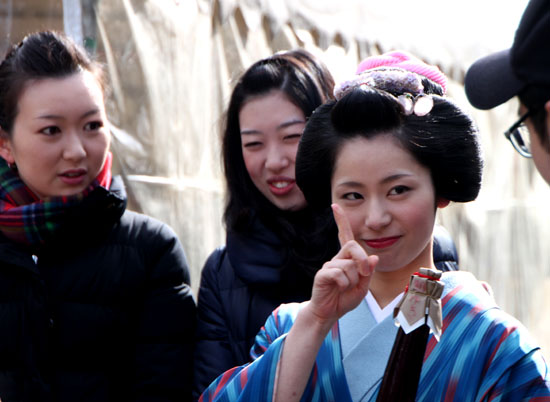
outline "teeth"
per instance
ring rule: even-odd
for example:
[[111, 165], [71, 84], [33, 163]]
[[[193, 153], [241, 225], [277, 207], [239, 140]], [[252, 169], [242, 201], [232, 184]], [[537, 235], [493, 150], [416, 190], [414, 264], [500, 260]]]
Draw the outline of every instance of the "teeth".
[[271, 184], [275, 187], [280, 189], [285, 187], [288, 186], [288, 182], [274, 182]]

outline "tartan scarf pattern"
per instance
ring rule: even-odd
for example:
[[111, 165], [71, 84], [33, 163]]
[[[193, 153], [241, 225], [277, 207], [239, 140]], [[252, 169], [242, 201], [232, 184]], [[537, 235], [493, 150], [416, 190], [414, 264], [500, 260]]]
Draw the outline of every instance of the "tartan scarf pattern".
[[70, 196], [48, 197], [40, 200], [25, 184], [21, 179], [17, 171], [9, 167], [5, 161], [0, 158], [0, 231], [9, 239], [17, 243], [33, 247], [40, 246], [59, 229], [68, 210], [77, 206], [95, 189], [100, 186], [108, 189], [111, 181], [112, 154], [109, 152], [103, 167], [96, 179], [83, 192]]

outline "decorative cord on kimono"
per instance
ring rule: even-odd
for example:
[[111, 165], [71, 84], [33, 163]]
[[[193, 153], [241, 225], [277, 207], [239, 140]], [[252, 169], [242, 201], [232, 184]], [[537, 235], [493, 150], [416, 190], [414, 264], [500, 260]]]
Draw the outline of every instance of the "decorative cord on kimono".
[[439, 341], [442, 325], [442, 313], [440, 300], [444, 285], [438, 280], [441, 276], [441, 271], [426, 268], [422, 268], [412, 276], [402, 299], [394, 310], [394, 318], [400, 327], [389, 359], [378, 395], [377, 401], [414, 401], [416, 395], [429, 333], [433, 332], [435, 338]]

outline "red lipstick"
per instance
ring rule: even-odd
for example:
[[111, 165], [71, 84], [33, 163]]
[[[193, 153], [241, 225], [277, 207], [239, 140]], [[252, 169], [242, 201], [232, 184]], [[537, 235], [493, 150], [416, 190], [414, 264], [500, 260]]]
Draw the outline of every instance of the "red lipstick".
[[392, 236], [394, 237], [390, 237], [380, 238], [376, 239], [364, 240], [367, 245], [368, 246], [375, 249], [381, 249], [389, 247], [396, 243], [400, 238], [402, 236]]

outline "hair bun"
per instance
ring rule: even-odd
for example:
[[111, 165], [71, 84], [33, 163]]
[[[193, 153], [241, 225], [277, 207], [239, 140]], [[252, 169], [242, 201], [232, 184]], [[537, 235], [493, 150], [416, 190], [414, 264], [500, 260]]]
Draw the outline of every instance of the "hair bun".
[[376, 56], [371, 56], [363, 60], [359, 65], [355, 74], [360, 74], [365, 71], [368, 70], [381, 67], [391, 67], [400, 68], [423, 76], [435, 82], [441, 86], [443, 90], [443, 93], [446, 93], [447, 85], [447, 77], [440, 71], [438, 67], [428, 64], [408, 53], [403, 51], [395, 51]]

